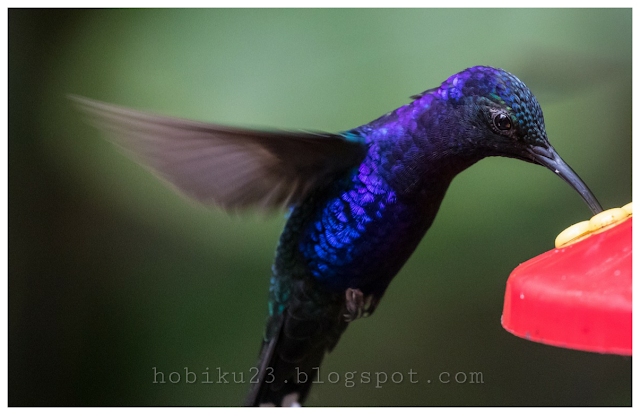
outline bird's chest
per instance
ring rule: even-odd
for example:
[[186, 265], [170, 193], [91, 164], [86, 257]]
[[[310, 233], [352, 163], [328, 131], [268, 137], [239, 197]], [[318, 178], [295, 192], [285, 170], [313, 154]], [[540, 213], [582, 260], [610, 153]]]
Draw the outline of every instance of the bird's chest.
[[409, 257], [432, 222], [435, 214], [415, 203], [409, 203], [399, 199], [394, 191], [383, 183], [360, 180], [356, 174], [346, 187], [334, 189], [316, 203], [312, 213], [301, 232], [297, 248], [301, 254], [308, 272], [326, 289], [333, 291], [342, 291], [348, 288], [357, 288], [366, 293], [382, 294], [389, 283]]

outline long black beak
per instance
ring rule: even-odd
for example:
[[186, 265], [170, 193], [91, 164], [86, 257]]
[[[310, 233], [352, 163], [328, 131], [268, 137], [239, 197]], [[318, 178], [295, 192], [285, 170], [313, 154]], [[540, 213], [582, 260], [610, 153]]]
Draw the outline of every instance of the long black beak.
[[563, 161], [554, 148], [550, 146], [546, 147], [542, 147], [536, 146], [529, 149], [530, 155], [535, 163], [546, 167], [555, 173], [577, 191], [588, 205], [594, 215], [604, 211], [596, 198], [587, 186], [577, 174], [572, 170], [570, 166]]

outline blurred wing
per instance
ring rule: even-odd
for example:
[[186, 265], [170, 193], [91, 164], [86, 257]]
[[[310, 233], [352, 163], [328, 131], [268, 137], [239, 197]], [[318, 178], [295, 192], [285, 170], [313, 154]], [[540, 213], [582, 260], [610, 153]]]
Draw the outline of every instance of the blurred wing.
[[301, 201], [308, 192], [331, 181], [339, 174], [356, 165], [364, 158], [366, 147], [362, 139], [350, 136], [347, 140], [343, 135], [288, 132], [268, 132], [231, 128], [212, 124], [155, 115], [137, 111], [80, 97], [70, 97], [96, 126], [109, 133], [110, 138], [144, 165], [188, 195], [204, 203], [218, 205], [226, 209], [232, 209], [256, 206], [265, 209], [291, 205]]

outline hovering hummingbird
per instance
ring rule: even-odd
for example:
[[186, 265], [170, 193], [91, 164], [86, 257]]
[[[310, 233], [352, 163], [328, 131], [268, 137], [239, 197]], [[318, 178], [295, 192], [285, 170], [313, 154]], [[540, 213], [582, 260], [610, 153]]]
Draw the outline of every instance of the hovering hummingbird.
[[504, 70], [478, 65], [451, 76], [439, 86], [412, 97], [413, 101], [367, 124], [338, 134], [249, 130], [154, 115], [78, 97], [71, 97], [99, 128], [109, 132], [112, 140], [180, 191], [204, 203], [217, 205], [229, 211], [244, 208], [274, 209], [288, 206], [291, 212], [278, 244], [269, 291], [269, 316], [259, 356], [259, 382], [252, 386], [246, 405], [302, 405], [325, 354], [334, 348], [343, 332], [353, 320], [372, 314], [389, 284], [418, 245], [434, 219], [448, 187], [456, 175], [487, 156], [503, 156], [545, 166], [574, 187], [595, 214], [603, 210], [598, 201], [577, 174], [560, 157], [548, 141], [541, 108], [533, 94], [519, 79]]

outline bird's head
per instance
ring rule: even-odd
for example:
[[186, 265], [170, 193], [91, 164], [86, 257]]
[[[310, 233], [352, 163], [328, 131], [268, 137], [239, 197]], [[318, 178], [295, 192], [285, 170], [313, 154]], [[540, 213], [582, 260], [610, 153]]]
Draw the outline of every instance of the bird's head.
[[[451, 76], [436, 89], [426, 92], [446, 102], [450, 108], [456, 108], [458, 128], [464, 129], [458, 135], [462, 148], [471, 148], [485, 156], [501, 156], [519, 159], [546, 167], [566, 181], [579, 193], [595, 214], [602, 211], [600, 204], [586, 185], [572, 169], [565, 163], [548, 141], [542, 111], [536, 98], [525, 84], [512, 74], [501, 69], [483, 66], [476, 66]], [[427, 94], [421, 94], [417, 99], [422, 99]]]

